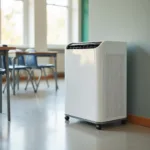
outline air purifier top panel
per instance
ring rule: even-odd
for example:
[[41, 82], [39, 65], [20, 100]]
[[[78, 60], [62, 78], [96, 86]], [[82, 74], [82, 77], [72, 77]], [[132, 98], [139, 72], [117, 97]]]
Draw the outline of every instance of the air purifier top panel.
[[79, 43], [72, 43], [68, 45], [66, 49], [68, 50], [75, 49], [81, 49], [79, 50], [84, 49], [92, 49], [97, 47], [103, 42], [83, 42]]

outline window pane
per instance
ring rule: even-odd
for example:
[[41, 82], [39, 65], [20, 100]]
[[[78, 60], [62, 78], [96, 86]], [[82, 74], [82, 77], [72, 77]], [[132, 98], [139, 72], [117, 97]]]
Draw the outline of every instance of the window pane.
[[18, 45], [23, 45], [23, 3], [22, 1], [10, 0], [2, 0], [1, 5], [1, 9], [2, 13], [1, 17], [2, 17], [1, 37], [1, 43], [5, 44]]
[[68, 0], [47, 0], [47, 4], [53, 4], [57, 5], [66, 6], [68, 5]]
[[67, 44], [67, 13], [68, 9], [64, 7], [53, 6], [51, 5], [47, 5], [47, 24], [48, 34], [47, 38], [48, 44]]

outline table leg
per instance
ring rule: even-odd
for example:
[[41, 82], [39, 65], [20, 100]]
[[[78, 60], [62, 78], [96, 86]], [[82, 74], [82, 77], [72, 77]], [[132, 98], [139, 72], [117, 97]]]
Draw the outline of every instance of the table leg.
[[17, 88], [19, 91], [19, 70], [17, 70]]
[[58, 89], [58, 80], [57, 67], [57, 54], [55, 58], [54, 56], [55, 69], [56, 82], [56, 92]]
[[[2, 113], [2, 75], [0, 73], [0, 113]], [[2, 59], [0, 55], [0, 67], [1, 69], [2, 63], [1, 65], [2, 60], [1, 59]]]
[[11, 116], [10, 111], [11, 113], [10, 106], [10, 86], [9, 82], [10, 84], [9, 77], [9, 65], [8, 56], [8, 52], [9, 51], [5, 52], [5, 59], [6, 69], [6, 73], [7, 87], [7, 109], [8, 121], [11, 121]]
[[2, 75], [0, 73], [0, 113], [2, 113]]
[[[19, 79], [20, 81], [19, 76], [19, 70], [17, 70], [17, 88], [19, 91]], [[17, 60], [17, 65], [19, 65], [18, 58]]]
[[13, 74], [12, 73], [13, 77], [13, 95], [15, 95], [15, 87], [16, 83], [15, 72], [15, 63], [16, 59], [14, 58], [12, 59], [13, 65], [13, 72], [12, 70]]

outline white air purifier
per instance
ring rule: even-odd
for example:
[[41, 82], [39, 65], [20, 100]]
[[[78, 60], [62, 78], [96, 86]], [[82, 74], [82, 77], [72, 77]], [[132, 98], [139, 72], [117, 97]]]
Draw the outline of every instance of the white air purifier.
[[102, 42], [72, 43], [67, 46], [65, 50], [65, 78], [66, 88], [65, 111], [65, 119], [69, 121], [69, 117], [73, 117], [85, 120], [92, 123], [96, 124], [96, 129], [101, 129], [103, 124], [117, 120], [121, 120], [124, 124], [127, 117], [127, 73], [127, 47], [125, 42], [109, 41]]

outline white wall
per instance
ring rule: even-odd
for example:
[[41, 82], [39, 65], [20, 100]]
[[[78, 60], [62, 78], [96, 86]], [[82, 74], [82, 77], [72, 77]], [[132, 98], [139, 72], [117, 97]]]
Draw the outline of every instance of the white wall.
[[58, 72], [62, 72], [60, 73], [64, 72], [64, 53], [59, 53], [57, 57], [57, 59], [58, 67], [57, 65]]
[[47, 17], [46, 4], [46, 0], [34, 0], [34, 4], [35, 16], [34, 15], [35, 19], [34, 17], [35, 23], [35, 49], [38, 51], [46, 51], [47, 49]]
[[46, 0], [29, 0], [29, 24], [28, 22], [29, 30], [29, 44], [31, 47], [35, 47], [36, 51], [46, 51], [47, 49], [47, 21], [46, 4]]
[[108, 40], [114, 40], [133, 41], [142, 40], [146, 41], [150, 40], [150, 0], [89, 0], [89, 39], [93, 41]]
[[150, 118], [150, 91], [149, 93], [150, 85], [150, 66], [149, 68], [150, 60], [150, 0], [89, 0], [89, 37], [91, 41], [112, 40], [116, 40], [127, 41], [128, 47], [128, 72], [127, 79], [128, 79], [127, 83], [128, 87], [127, 90], [128, 90], [127, 94], [128, 98], [128, 113], [133, 115], [145, 117]]

